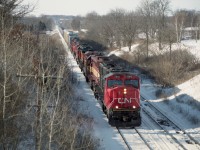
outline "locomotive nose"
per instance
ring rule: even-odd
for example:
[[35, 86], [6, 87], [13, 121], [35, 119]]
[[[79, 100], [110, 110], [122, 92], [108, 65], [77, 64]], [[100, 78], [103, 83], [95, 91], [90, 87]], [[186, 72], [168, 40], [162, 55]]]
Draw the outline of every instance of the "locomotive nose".
[[118, 109], [119, 108], [129, 108], [131, 107], [132, 109], [133, 105], [132, 104], [134, 99], [133, 94], [134, 92], [127, 88], [123, 87], [119, 87], [112, 90], [112, 99], [114, 102], [115, 107], [114, 105], [114, 107]]

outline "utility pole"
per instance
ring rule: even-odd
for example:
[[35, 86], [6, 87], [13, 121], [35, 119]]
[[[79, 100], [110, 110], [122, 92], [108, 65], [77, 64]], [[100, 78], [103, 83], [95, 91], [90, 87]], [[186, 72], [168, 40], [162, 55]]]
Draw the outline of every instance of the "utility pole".
[[[23, 74], [18, 74], [15, 76], [20, 77], [32, 77], [36, 79], [38, 84], [37, 92], [37, 96], [36, 103], [34, 106], [31, 107], [35, 107], [37, 108], [36, 115], [36, 121], [35, 138], [35, 150], [41, 150], [41, 142], [42, 126], [41, 127], [42, 120], [42, 109], [41, 109], [43, 101], [42, 102], [43, 97], [44, 87], [47, 78], [56, 79], [63, 79], [63, 77], [55, 76], [45, 76], [44, 74], [40, 75], [30, 75], [26, 74], [22, 75]], [[54, 106], [49, 106], [52, 107]]]

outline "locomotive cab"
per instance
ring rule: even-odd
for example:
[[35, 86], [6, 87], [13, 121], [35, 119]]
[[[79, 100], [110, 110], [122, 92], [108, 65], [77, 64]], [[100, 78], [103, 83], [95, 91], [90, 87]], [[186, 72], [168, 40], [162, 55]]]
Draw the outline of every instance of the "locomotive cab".
[[140, 109], [140, 81], [138, 77], [131, 73], [121, 72], [116, 73], [114, 72], [115, 73], [110, 73], [105, 76], [104, 79], [104, 105], [108, 119], [110, 124], [114, 126], [138, 126], [141, 124]]

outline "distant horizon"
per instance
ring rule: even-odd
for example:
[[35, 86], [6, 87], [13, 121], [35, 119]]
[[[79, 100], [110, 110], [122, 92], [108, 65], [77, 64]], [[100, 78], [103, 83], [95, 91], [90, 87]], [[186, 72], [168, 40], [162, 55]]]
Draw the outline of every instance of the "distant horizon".
[[[118, 8], [127, 10], [128, 11], [135, 11], [136, 9], [140, 4], [142, 0], [122, 0], [124, 1], [118, 0], [108, 0], [110, 1], [104, 0], [99, 1], [91, 0], [87, 0], [76, 2], [71, 1], [67, 2], [63, 0], [59, 0], [52, 2], [53, 1], [37, 0], [24, 0], [23, 4], [30, 4], [31, 6], [35, 6], [35, 10], [28, 15], [32, 15], [38, 16], [45, 15], [55, 15], [76, 16], [84, 16], [88, 14], [88, 13], [95, 12], [100, 15], [105, 15], [109, 13], [110, 11]], [[193, 10], [200, 11], [200, 0], [191, 0], [194, 2], [188, 2], [188, 0], [171, 0], [170, 7], [173, 11], [180, 9]]]

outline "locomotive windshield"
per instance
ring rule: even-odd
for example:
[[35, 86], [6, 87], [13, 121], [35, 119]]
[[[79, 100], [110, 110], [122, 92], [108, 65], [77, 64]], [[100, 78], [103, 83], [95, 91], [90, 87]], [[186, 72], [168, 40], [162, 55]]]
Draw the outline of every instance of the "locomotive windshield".
[[125, 80], [124, 84], [129, 86], [133, 86], [135, 88], [139, 88], [139, 81], [137, 80]]
[[108, 80], [108, 87], [114, 87], [112, 86], [122, 85], [123, 83], [123, 81], [121, 80]]

